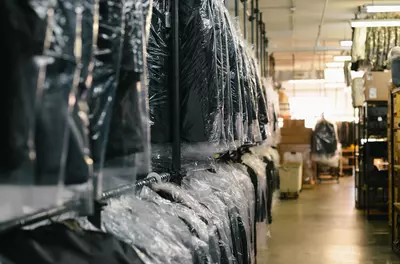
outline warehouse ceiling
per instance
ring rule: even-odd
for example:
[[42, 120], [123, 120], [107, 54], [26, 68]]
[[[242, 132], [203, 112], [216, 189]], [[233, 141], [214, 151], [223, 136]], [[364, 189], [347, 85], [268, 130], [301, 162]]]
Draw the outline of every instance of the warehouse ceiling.
[[[372, 1], [356, 0], [259, 0], [260, 11], [262, 12], [269, 40], [269, 52], [274, 54], [276, 61], [276, 69], [286, 71], [295, 69], [299, 71], [312, 69], [316, 70], [324, 68], [326, 63], [333, 61], [333, 56], [343, 54], [350, 51], [341, 50], [340, 43], [341, 40], [351, 40], [352, 32], [349, 21], [354, 18], [358, 7], [367, 4], [390, 4], [399, 3], [399, 0], [376, 0]], [[318, 38], [319, 26], [322, 20], [320, 37]], [[247, 0], [247, 6], [250, 10], [250, 0]], [[326, 8], [324, 13], [325, 3]]]

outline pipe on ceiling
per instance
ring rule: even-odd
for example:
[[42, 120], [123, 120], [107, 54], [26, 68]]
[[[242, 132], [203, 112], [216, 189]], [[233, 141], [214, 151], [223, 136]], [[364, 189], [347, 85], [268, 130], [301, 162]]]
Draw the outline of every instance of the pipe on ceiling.
[[[321, 16], [320, 22], [318, 27], [318, 31], [315, 43], [314, 50], [314, 56], [316, 55], [317, 49], [319, 46], [320, 36], [321, 38], [322, 27], [324, 23], [325, 17], [326, 12], [329, 0], [325, 0], [324, 6], [323, 9]], [[313, 62], [312, 69], [313, 70], [315, 66]]]

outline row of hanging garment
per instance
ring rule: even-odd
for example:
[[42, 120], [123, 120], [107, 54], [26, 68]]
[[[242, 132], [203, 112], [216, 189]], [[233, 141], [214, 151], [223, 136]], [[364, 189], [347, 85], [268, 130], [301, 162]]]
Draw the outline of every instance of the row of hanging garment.
[[[220, 0], [196, 0], [194, 1], [181, 1], [179, 9], [180, 30], [179, 85], [180, 92], [181, 132], [183, 159], [197, 161], [225, 151], [235, 149], [241, 145], [268, 140], [272, 142], [275, 134], [279, 134], [278, 129], [278, 103], [273, 104], [273, 99], [277, 102], [277, 97], [269, 99], [266, 90], [267, 83], [263, 83], [253, 51], [247, 45], [240, 34], [240, 29], [231, 18], [228, 11]], [[170, 20], [170, 6], [167, 1], [155, 0], [148, 47], [149, 87], [152, 151], [156, 159], [169, 159], [171, 150], [170, 145], [172, 141], [171, 128], [173, 115], [170, 110], [172, 102], [171, 85], [172, 71], [171, 73], [172, 49]]]
[[[389, 55], [392, 48], [400, 45], [400, 27], [361, 27], [359, 28], [354, 28], [353, 36], [352, 57], [353, 64], [352, 68], [353, 70], [376, 71], [390, 70]], [[377, 14], [369, 15], [366, 19], [398, 19], [400, 14], [394, 13], [389, 14]]]
[[349, 147], [355, 143], [355, 134], [354, 136], [355, 128], [355, 123], [353, 122], [338, 122], [337, 124], [339, 141], [343, 148], [348, 147]]
[[151, 16], [151, 1], [133, 0], [36, 0], [22, 1], [4, 0], [0, 4], [2, 34], [7, 37], [1, 44], [3, 69], [0, 74], [5, 88], [3, 96], [1, 116], [3, 127], [0, 142], [0, 169], [1, 173], [0, 196], [0, 222], [42, 209], [59, 205], [71, 199], [91, 198], [93, 191], [92, 178], [97, 175], [100, 186], [103, 178], [104, 188], [113, 187], [107, 185], [110, 176], [121, 178], [121, 183], [134, 181], [137, 173], [146, 173], [150, 170], [148, 116], [148, 101], [146, 81], [146, 22]]
[[102, 213], [101, 230], [97, 230], [85, 219], [81, 218], [51, 223], [46, 225], [18, 230], [12, 230], [0, 236], [0, 255], [5, 259], [3, 264], [35, 263], [80, 264], [99, 263], [116, 264], [141, 263], [146, 264], [171, 263], [255, 263], [257, 244], [256, 226], [258, 222], [265, 226], [266, 198], [268, 192], [265, 173], [268, 166], [257, 155], [249, 152], [242, 155], [240, 163], [230, 163], [220, 162], [211, 170], [192, 171], [184, 178], [181, 187], [171, 183], [157, 183], [128, 194], [110, 200]]

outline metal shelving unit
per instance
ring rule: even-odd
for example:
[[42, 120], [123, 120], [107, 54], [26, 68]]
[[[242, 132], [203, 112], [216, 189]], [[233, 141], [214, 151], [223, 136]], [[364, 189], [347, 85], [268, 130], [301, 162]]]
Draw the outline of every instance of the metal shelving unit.
[[360, 139], [360, 167], [361, 171], [360, 176], [362, 189], [364, 193], [365, 207], [366, 216], [369, 219], [380, 216], [387, 216], [388, 202], [388, 170], [386, 166], [379, 167], [375, 162], [380, 159], [386, 163], [388, 160], [387, 145], [388, 141], [387, 136], [387, 117], [388, 105], [386, 101], [369, 101], [364, 103], [362, 110], [362, 117]]

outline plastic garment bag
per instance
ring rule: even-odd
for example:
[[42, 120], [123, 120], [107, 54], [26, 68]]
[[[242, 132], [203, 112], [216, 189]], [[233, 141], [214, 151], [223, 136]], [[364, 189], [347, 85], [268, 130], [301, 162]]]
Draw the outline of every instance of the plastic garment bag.
[[150, 108], [151, 130], [151, 142], [157, 144], [171, 143], [171, 102], [170, 93], [171, 89], [170, 85], [171, 63], [171, 50], [170, 29], [166, 27], [167, 19], [167, 15], [169, 12], [168, 6], [166, 6], [165, 1], [155, 0], [153, 4], [153, 8], [148, 46], [147, 62], [149, 83], [149, 98]]
[[208, 0], [196, 0], [192, 1], [184, 1], [180, 2], [180, 12], [179, 14], [181, 27], [180, 78], [182, 133], [182, 141], [189, 143], [203, 143], [210, 146], [215, 154], [215, 148], [227, 143], [221, 140], [223, 133], [223, 107], [224, 100], [220, 84], [221, 84], [218, 73], [218, 65], [217, 58], [219, 58], [217, 44], [218, 42], [212, 1]]
[[194, 250], [193, 257], [195, 263], [219, 263], [220, 259], [220, 253], [218, 241], [218, 237], [216, 236], [215, 229], [211, 226], [209, 228], [207, 219], [201, 219], [191, 208], [179, 203], [175, 203], [163, 198], [148, 188], [144, 187], [141, 192], [140, 198], [154, 203], [159, 206], [163, 213], [176, 217], [177, 217], [183, 221], [195, 238], [201, 239], [202, 243], [197, 245], [202, 247]]
[[311, 152], [312, 156], [312, 160], [320, 163], [328, 165], [332, 167], [337, 167], [339, 164], [339, 148], [337, 130], [335, 124], [331, 123], [324, 119], [321, 119], [316, 125], [313, 133], [312, 140], [312, 148]]
[[239, 36], [234, 27], [233, 23], [230, 19], [229, 14], [225, 11], [225, 17], [227, 24], [228, 43], [229, 53], [230, 79], [231, 83], [230, 84], [232, 92], [232, 103], [234, 134], [234, 139], [237, 147], [244, 144], [244, 127], [243, 106], [241, 86], [240, 75], [239, 70], [240, 66], [239, 62], [240, 56], [238, 55], [239, 51], [238, 42], [237, 38]]
[[[90, 99], [89, 105], [90, 109], [90, 130], [92, 155], [94, 160], [96, 177], [100, 177], [104, 164], [106, 148], [110, 126], [111, 117], [115, 99], [116, 88], [118, 83], [122, 50], [122, 45], [124, 33], [125, 21], [123, 14], [123, 3], [119, 0], [100, 0], [99, 7], [99, 31], [96, 50], [95, 51], [93, 81], [92, 88], [89, 95]], [[101, 188], [97, 191], [97, 195], [101, 195]], [[97, 179], [101, 182], [101, 178]]]
[[1, 21], [2, 25], [1, 30], [1, 34], [8, 37], [1, 43], [2, 51], [2, 62], [5, 66], [1, 72], [4, 87], [2, 99], [2, 104], [1, 119], [5, 128], [1, 130], [1, 146], [0, 150], [1, 156], [0, 162], [1, 176], [2, 183], [19, 184], [31, 184], [35, 181], [32, 164], [35, 158], [30, 155], [35, 151], [31, 141], [33, 140], [31, 135], [34, 131], [35, 127], [35, 110], [37, 83], [40, 67], [40, 59], [43, 54], [43, 46], [47, 24], [46, 17], [47, 7], [46, 3], [42, 8], [43, 12], [37, 12], [28, 2], [24, 3], [20, 3], [16, 1], [3, 1], [0, 3]]
[[[39, 83], [37, 94], [41, 92], [41, 98], [36, 105], [40, 105], [37, 110], [36, 131], [35, 138], [37, 163], [38, 183], [43, 184], [58, 184], [59, 173], [66, 182], [75, 184], [87, 181], [89, 176], [87, 141], [86, 136], [87, 116], [86, 109], [82, 109], [78, 104], [86, 101], [80, 97], [79, 84], [82, 65], [82, 17], [84, 8], [81, 1], [55, 1], [53, 7], [49, 7], [48, 18], [48, 25], [44, 53], [47, 57], [47, 64], [41, 69], [45, 71], [43, 78], [43, 83]], [[69, 177], [63, 177], [66, 171]], [[65, 161], [68, 165], [64, 167]]]
[[[135, 181], [137, 173], [146, 174], [150, 169], [149, 156], [148, 97], [145, 79], [145, 48], [147, 37], [146, 31], [148, 18], [151, 14], [151, 2], [138, 0], [112, 0], [100, 2], [100, 31], [96, 54], [94, 82], [91, 94], [91, 136], [93, 152], [98, 179], [102, 184], [101, 188], [106, 190], [117, 187], [113, 184], [119, 185]], [[109, 179], [116, 176], [120, 181]], [[98, 189], [97, 194], [101, 194], [102, 190]]]
[[258, 221], [263, 222], [265, 218], [267, 210], [265, 202], [267, 195], [268, 189], [267, 191], [266, 172], [266, 165], [260, 158], [255, 155], [247, 153], [242, 156], [242, 163], [248, 167], [254, 175], [252, 181], [258, 185], [255, 189], [257, 194], [256, 199], [256, 212]]
[[142, 7], [141, 2], [138, 4], [137, 0], [125, 0], [123, 6], [123, 15], [125, 18], [124, 32], [122, 50], [120, 73], [117, 86], [115, 102], [111, 124], [111, 128], [108, 141], [106, 156], [107, 159], [111, 159], [128, 156], [135, 153], [144, 151], [143, 137], [144, 129], [141, 119], [142, 112], [140, 100], [141, 96], [140, 90], [143, 89], [141, 81], [141, 73], [143, 73], [143, 40], [144, 40]]
[[[217, 169], [217, 173], [213, 173], [205, 171], [198, 171], [189, 176], [184, 179], [184, 186], [196, 194], [197, 198], [204, 200], [206, 196], [212, 195], [219, 198], [227, 207], [228, 222], [231, 228], [232, 246], [235, 258], [238, 263], [252, 263], [253, 250], [255, 245], [252, 238], [254, 238], [253, 225], [254, 200], [251, 199], [251, 195], [254, 191], [249, 177], [230, 166], [225, 166], [222, 168]], [[250, 199], [248, 195], [250, 192]]]
[[112, 235], [97, 231], [91, 231], [82, 229], [78, 226], [73, 225], [72, 221], [67, 223], [57, 223], [37, 228], [33, 230], [18, 230], [5, 234], [0, 238], [1, 252], [16, 264], [33, 263], [62, 264], [68, 264], [72, 263], [79, 264], [95, 263], [100, 264], [142, 264], [146, 263], [141, 258], [141, 254], [133, 248], [127, 244], [118, 240]]
[[400, 47], [398, 46], [396, 46], [392, 48], [389, 54], [389, 58], [391, 62], [392, 78], [392, 82], [395, 87], [400, 87]]
[[[145, 263], [198, 263], [194, 257], [199, 256], [207, 246], [205, 243], [191, 233], [184, 221], [173, 215], [164, 213], [162, 208], [153, 202], [139, 200], [133, 196], [125, 196], [111, 201], [109, 205], [105, 209], [103, 215], [104, 220], [103, 225], [105, 229], [141, 251], [151, 261]], [[208, 262], [199, 262], [203, 264]]]
[[233, 255], [233, 250], [232, 231], [229, 220], [228, 208], [220, 198], [211, 194], [207, 196], [202, 196], [200, 201], [198, 196], [194, 196], [189, 192], [177, 186], [170, 184], [159, 184], [152, 187], [158, 194], [167, 199], [174, 201], [190, 208], [202, 219], [208, 222], [209, 229], [210, 234], [217, 234], [219, 240], [219, 244], [221, 256], [221, 263], [234, 263], [231, 261], [235, 261], [235, 257]]
[[115, 99], [115, 93], [119, 77], [121, 56], [122, 52], [123, 30], [125, 26], [125, 20], [123, 16], [123, 3], [119, 0], [100, 0], [99, 9], [100, 16], [98, 21], [99, 25], [99, 35], [95, 52], [93, 83], [90, 95], [90, 121], [91, 147], [96, 171], [100, 170], [103, 165], [104, 161], [112, 110]]
[[[1, 10], [7, 14], [2, 17], [3, 26], [2, 31], [9, 37], [3, 44], [3, 62], [8, 64], [3, 73], [3, 80], [7, 87], [13, 87], [13, 89], [5, 89], [6, 106], [4, 121], [3, 139], [7, 141], [1, 149], [7, 165], [1, 165], [2, 179], [5, 190], [0, 191], [6, 198], [1, 201], [13, 201], [12, 207], [6, 203], [1, 205], [3, 220], [59, 204], [73, 197], [74, 193], [65, 190], [62, 184], [77, 184], [86, 183], [90, 177], [91, 165], [87, 141], [87, 117], [86, 100], [83, 95], [84, 90], [79, 87], [81, 73], [90, 66], [88, 60], [82, 60], [82, 52], [87, 50], [81, 46], [83, 35], [92, 29], [87, 27], [83, 31], [83, 13], [91, 11], [91, 1], [32, 1], [3, 1]], [[17, 185], [30, 185], [30, 188], [20, 189]]]

